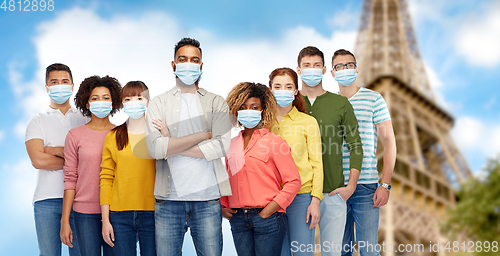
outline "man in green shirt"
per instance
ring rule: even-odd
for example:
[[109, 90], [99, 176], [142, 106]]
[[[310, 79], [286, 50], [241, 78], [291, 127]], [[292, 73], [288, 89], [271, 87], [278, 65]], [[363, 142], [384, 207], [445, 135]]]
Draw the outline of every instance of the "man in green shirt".
[[[325, 197], [320, 204], [321, 218], [319, 224], [321, 236], [321, 245], [322, 255], [341, 255], [343, 235], [346, 221], [346, 200], [354, 193], [362, 165], [363, 153], [361, 141], [358, 131], [358, 123], [352, 106], [347, 98], [324, 90], [322, 84], [322, 79], [326, 71], [323, 53], [317, 47], [308, 46], [301, 50], [298, 57], [298, 66], [297, 71], [302, 81], [302, 88], [301, 92], [305, 99], [309, 114], [316, 118], [320, 127], [322, 143], [324, 179], [323, 193]], [[348, 185], [344, 187], [343, 162], [343, 154], [342, 147], [344, 138], [350, 153], [350, 172]]]

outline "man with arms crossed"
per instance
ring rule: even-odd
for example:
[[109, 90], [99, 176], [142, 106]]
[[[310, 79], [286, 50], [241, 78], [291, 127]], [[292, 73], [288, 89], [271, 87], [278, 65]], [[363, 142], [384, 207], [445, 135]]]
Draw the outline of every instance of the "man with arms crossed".
[[[335, 52], [332, 58], [332, 75], [339, 84], [340, 90], [339, 94], [348, 98], [354, 109], [359, 125], [359, 129], [363, 147], [364, 157], [360, 176], [357, 182], [357, 187], [354, 193], [347, 201], [347, 217], [344, 235], [343, 256], [351, 256], [354, 243], [354, 224], [356, 224], [356, 239], [360, 256], [381, 256], [375, 249], [378, 242], [378, 232], [380, 208], [388, 202], [391, 187], [390, 183], [396, 159], [396, 142], [391, 120], [386, 103], [382, 96], [377, 92], [357, 86], [356, 79], [359, 72], [354, 55], [347, 50], [341, 49]], [[378, 185], [377, 156], [376, 158], [378, 134], [384, 147], [384, 163], [383, 174], [380, 186]], [[343, 160], [345, 183], [350, 181], [349, 164], [349, 151], [344, 146], [344, 162]]]
[[[324, 55], [317, 47], [309, 46], [301, 50], [298, 57], [298, 66], [297, 70], [302, 80], [302, 88], [301, 92], [304, 96], [308, 108], [309, 114], [316, 118], [320, 127], [323, 155], [324, 184], [323, 188], [324, 198], [320, 204], [321, 217], [319, 224], [321, 240], [322, 255], [340, 255], [346, 218], [346, 202], [356, 189], [356, 185], [360, 172], [363, 156], [361, 141], [358, 132], [358, 124], [352, 107], [347, 98], [324, 90], [322, 84], [322, 78], [326, 71], [324, 63]], [[342, 165], [342, 143], [345, 138], [350, 155], [350, 181], [345, 187]]]
[[196, 39], [184, 38], [176, 44], [174, 51], [174, 60], [171, 64], [176, 77], [176, 87], [154, 98], [149, 104], [146, 122], [146, 138], [149, 154], [157, 160], [155, 188], [154, 192], [156, 200], [155, 209], [156, 242], [157, 254], [161, 256], [176, 256], [181, 254], [185, 232], [190, 228], [196, 250], [198, 255], [220, 256], [222, 252], [222, 214], [220, 202], [220, 196], [232, 195], [227, 173], [221, 161], [229, 149], [231, 125], [226, 101], [220, 96], [206, 91], [198, 86], [203, 65], [200, 44]]
[[[41, 256], [50, 255], [61, 255], [60, 223], [62, 215], [62, 208], [64, 188], [63, 175], [64, 156], [63, 152], [66, 134], [71, 129], [89, 122], [76, 108], [70, 106], [69, 100], [72, 94], [74, 84], [71, 71], [67, 65], [56, 63], [46, 67], [46, 89], [50, 98], [49, 108], [32, 117], [26, 128], [25, 141], [26, 148], [32, 164], [38, 171], [38, 180], [33, 199], [35, 223], [39, 249]], [[69, 256], [80, 256], [77, 239], [73, 233], [72, 242], [73, 247], [69, 249]], [[74, 223], [71, 214], [70, 219], [71, 228], [74, 229]]]

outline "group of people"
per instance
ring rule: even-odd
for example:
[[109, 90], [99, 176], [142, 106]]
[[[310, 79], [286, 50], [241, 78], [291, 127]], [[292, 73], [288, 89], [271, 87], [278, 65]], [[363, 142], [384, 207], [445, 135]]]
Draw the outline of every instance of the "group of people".
[[[113, 77], [92, 76], [83, 80], [75, 96], [75, 108], [68, 103], [73, 91], [73, 77], [68, 65], [56, 63], [46, 68], [46, 89], [50, 98], [50, 107], [33, 117], [27, 126], [25, 144], [33, 165], [39, 172], [34, 198], [34, 215], [40, 255], [61, 255], [61, 242], [69, 246], [69, 255], [135, 255], [138, 240], [141, 255], [181, 255], [185, 233], [189, 227], [197, 255], [222, 255], [222, 218], [228, 218], [237, 254], [245, 256], [312, 255], [319, 250], [324, 255], [352, 255], [356, 232], [356, 241], [376, 245], [380, 210], [389, 200], [390, 182], [396, 158], [396, 145], [390, 117], [385, 101], [379, 93], [355, 85], [358, 71], [355, 56], [350, 52], [342, 49], [333, 53], [331, 74], [339, 84], [340, 92], [334, 93], [323, 90], [322, 79], [327, 70], [323, 53], [317, 47], [309, 46], [299, 51], [297, 71], [287, 68], [278, 68], [271, 72], [268, 86], [259, 83], [243, 82], [233, 87], [226, 99], [199, 87], [203, 64], [200, 43], [195, 39], [183, 38], [175, 46], [171, 65], [176, 77], [176, 86], [151, 100], [148, 88], [142, 81], [132, 81], [123, 86]], [[377, 169], [377, 138], [384, 146], [381, 185]], [[130, 117], [117, 127], [108, 118], [121, 109]], [[381, 255], [371, 247], [359, 247], [362, 256]], [[315, 245], [315, 229], [318, 225], [322, 243]], [[239, 127], [237, 135], [232, 137], [230, 133]]]

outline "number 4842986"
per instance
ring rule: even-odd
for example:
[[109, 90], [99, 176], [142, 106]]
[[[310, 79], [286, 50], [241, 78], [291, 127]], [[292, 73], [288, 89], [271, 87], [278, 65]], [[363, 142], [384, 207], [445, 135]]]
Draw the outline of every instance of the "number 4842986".
[[6, 1], [8, 0], [4, 0], [0, 6], [0, 9], [2, 9], [5, 11], [39, 11], [53, 11], [54, 9], [54, 1], [52, 0], [17, 0], [19, 1], [12, 0]]

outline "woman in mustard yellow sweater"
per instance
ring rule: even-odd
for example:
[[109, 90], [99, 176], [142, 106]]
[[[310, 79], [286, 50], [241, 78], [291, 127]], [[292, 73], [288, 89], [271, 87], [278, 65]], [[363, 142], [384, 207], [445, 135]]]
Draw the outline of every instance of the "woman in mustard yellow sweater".
[[142, 256], [156, 255], [155, 248], [154, 197], [153, 193], [155, 178], [155, 160], [150, 157], [147, 148], [145, 138], [145, 112], [149, 97], [148, 89], [142, 81], [133, 81], [126, 84], [121, 91], [121, 95], [125, 113], [130, 117], [125, 123], [115, 128], [107, 134], [103, 147], [100, 180], [100, 198], [102, 217], [102, 234], [104, 241], [112, 247], [115, 255], [125, 256], [130, 255], [136, 255], [136, 244], [138, 239]]

